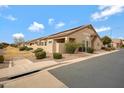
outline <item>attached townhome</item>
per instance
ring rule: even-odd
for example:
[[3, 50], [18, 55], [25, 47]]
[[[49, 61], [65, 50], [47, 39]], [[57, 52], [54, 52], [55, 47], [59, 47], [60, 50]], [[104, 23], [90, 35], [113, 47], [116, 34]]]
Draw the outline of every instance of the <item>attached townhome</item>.
[[123, 44], [123, 40], [119, 39], [112, 39], [112, 46], [115, 48], [120, 48]]
[[87, 48], [88, 47], [92, 48], [96, 50], [100, 50], [102, 46], [103, 45], [101, 40], [99, 36], [91, 24], [87, 25], [81, 26], [71, 29], [61, 32], [45, 37], [40, 38], [32, 40], [26, 43], [26, 45], [33, 48], [33, 49], [42, 48], [47, 52], [50, 53], [58, 52], [61, 53], [65, 53], [65, 43], [70, 42], [74, 42], [84, 44], [84, 46]]

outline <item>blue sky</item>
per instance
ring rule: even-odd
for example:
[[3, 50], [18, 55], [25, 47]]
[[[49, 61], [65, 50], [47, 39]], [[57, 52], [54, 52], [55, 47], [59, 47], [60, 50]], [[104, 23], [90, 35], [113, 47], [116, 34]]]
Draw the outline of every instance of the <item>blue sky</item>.
[[0, 5], [0, 41], [4, 41], [9, 43], [13, 43], [14, 42], [13, 39], [15, 37], [24, 37], [25, 41], [35, 39], [33, 38], [37, 38], [49, 35], [57, 32], [66, 30], [67, 29], [83, 25], [88, 24], [92, 24], [100, 36], [108, 35], [113, 37], [114, 38], [124, 38], [124, 30], [123, 32], [124, 26], [124, 20], [123, 22], [124, 16], [124, 6], [89, 6], [85, 5], [79, 6], [42, 6], [44, 5], [39, 6], [35, 5], [29, 6], [20, 5], [22, 6], [4, 6]]

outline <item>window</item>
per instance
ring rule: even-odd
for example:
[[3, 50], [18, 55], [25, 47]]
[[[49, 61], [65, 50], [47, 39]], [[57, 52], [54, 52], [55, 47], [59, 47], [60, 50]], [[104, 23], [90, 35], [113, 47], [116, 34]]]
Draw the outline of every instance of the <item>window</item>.
[[39, 45], [41, 45], [41, 42], [39, 42]]
[[41, 42], [41, 46], [43, 46], [43, 42]]
[[88, 41], [86, 41], [86, 46], [88, 49]]
[[44, 42], [45, 47], [47, 44], [47, 42]]
[[50, 44], [53, 42], [51, 41], [47, 42]]
[[75, 38], [69, 38], [70, 43], [71, 42], [75, 42]]

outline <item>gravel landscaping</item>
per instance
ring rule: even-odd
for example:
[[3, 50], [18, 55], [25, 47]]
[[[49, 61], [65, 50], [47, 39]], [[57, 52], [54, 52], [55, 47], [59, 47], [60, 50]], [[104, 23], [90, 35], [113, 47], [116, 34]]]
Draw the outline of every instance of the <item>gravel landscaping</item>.
[[83, 57], [90, 55], [91, 54], [80, 52], [82, 53], [70, 54], [62, 54], [63, 58], [62, 56], [62, 59], [53, 59], [53, 55], [49, 53], [47, 53], [47, 57], [43, 59], [36, 59], [35, 56], [29, 57], [28, 59], [34, 62], [38, 62], [45, 61], [53, 60], [57, 62], [62, 62], [63, 61], [70, 60], [78, 58]]

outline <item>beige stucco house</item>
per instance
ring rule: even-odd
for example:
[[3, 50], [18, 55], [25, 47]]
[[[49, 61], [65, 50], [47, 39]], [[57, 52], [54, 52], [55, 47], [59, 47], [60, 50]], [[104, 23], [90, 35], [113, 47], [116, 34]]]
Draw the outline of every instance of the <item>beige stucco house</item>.
[[120, 48], [123, 44], [123, 40], [119, 39], [112, 39], [112, 46], [115, 48]]
[[82, 43], [86, 46], [84, 47], [90, 47], [96, 50], [100, 50], [102, 46], [103, 45], [101, 40], [99, 36], [96, 32], [92, 25], [83, 25], [85, 26], [81, 26], [71, 29], [61, 32], [45, 37], [35, 39], [30, 41], [26, 43], [26, 45], [33, 48], [33, 49], [42, 48], [47, 52], [50, 53], [58, 52], [60, 53], [64, 53], [65, 51], [65, 43], [69, 42], [72, 41], [70, 42]]

